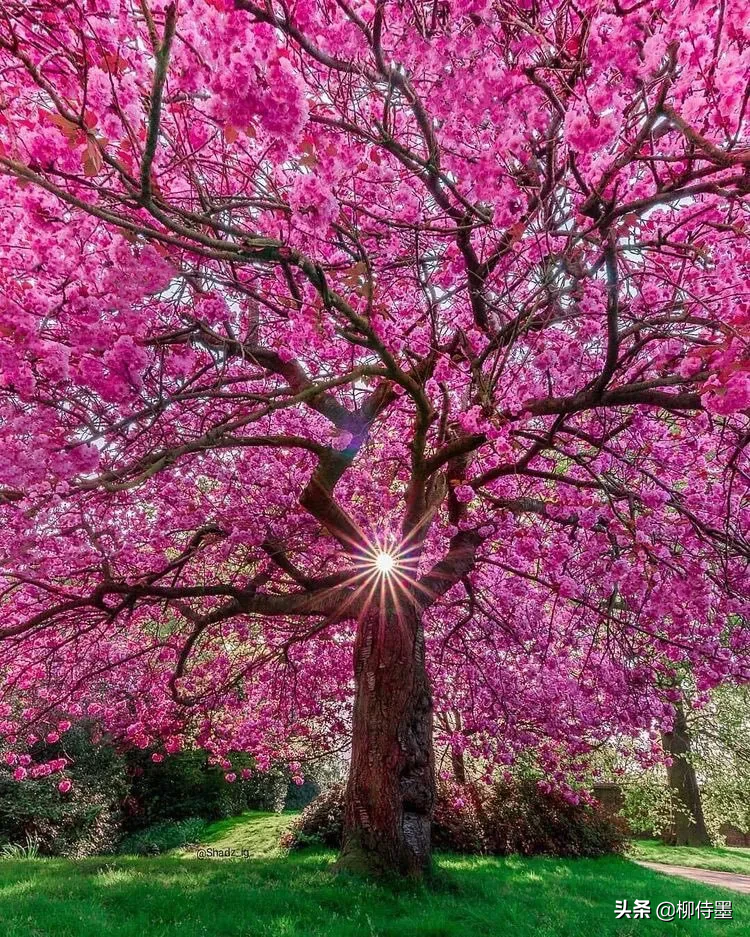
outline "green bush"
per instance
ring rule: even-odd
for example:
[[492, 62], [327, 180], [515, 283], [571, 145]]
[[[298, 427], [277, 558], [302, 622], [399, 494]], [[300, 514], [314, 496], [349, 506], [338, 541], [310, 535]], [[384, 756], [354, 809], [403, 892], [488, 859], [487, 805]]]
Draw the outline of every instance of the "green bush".
[[[493, 786], [442, 784], [438, 787], [433, 823], [433, 842], [436, 847], [460, 853], [505, 855], [516, 853], [527, 855], [541, 854], [565, 857], [599, 856], [623, 851], [626, 840], [623, 827], [605, 815], [601, 809], [582, 803], [572, 804], [556, 791], [546, 792], [531, 780]], [[344, 785], [336, 785], [323, 793], [310, 804], [283, 835], [281, 842], [284, 847], [294, 849], [310, 845], [322, 845], [338, 848], [342, 841], [344, 808]]]
[[287, 785], [285, 792], [285, 796], [284, 809], [295, 811], [300, 811], [306, 807], [322, 793], [322, 787], [317, 779], [306, 777], [302, 785], [298, 785], [292, 782]]
[[123, 854], [148, 855], [155, 855], [198, 842], [207, 824], [205, 820], [193, 817], [179, 821], [168, 821], [159, 823], [124, 837], [119, 845], [118, 851]]
[[623, 804], [621, 813], [633, 834], [639, 837], [648, 836], [660, 837], [663, 831], [669, 827], [673, 818], [673, 804], [664, 769], [660, 767], [643, 770], [624, 779], [621, 785], [623, 796]]
[[226, 781], [226, 769], [210, 764], [204, 751], [189, 750], [154, 761], [151, 751], [133, 749], [120, 753], [106, 737], [98, 737], [95, 726], [81, 722], [54, 744], [38, 743], [30, 752], [34, 762], [44, 762], [64, 756], [69, 762], [64, 774], [73, 783], [67, 794], [59, 791], [60, 774], [17, 781], [12, 778], [13, 767], [0, 763], [0, 848], [5, 844], [22, 851], [32, 841], [41, 854], [77, 857], [114, 851], [125, 834], [125, 846], [129, 851], [135, 838], [128, 835], [152, 828], [171, 830], [182, 821], [215, 820], [237, 815], [249, 809], [282, 812], [288, 800], [292, 809], [305, 805], [320, 789], [315, 780], [299, 786], [290, 783], [289, 768], [277, 764], [265, 773], [255, 771], [252, 758], [240, 752], [230, 755], [235, 782]]
[[126, 828], [133, 830], [151, 826], [160, 822], [200, 817], [210, 820], [220, 819], [241, 813], [248, 808], [248, 793], [244, 782], [227, 783], [224, 769], [208, 764], [206, 752], [190, 750], [166, 757], [161, 763], [154, 763], [147, 752], [130, 751], [127, 756], [132, 782], [131, 790], [126, 805]]
[[22, 845], [35, 841], [41, 854], [76, 857], [113, 851], [118, 838], [122, 818], [120, 805], [129, 785], [124, 761], [111, 745], [93, 740], [91, 726], [81, 724], [69, 730], [56, 744], [37, 744], [30, 752], [35, 761], [43, 762], [64, 756], [70, 761], [64, 773], [72, 782], [71, 790], [64, 794], [57, 789], [60, 775], [16, 781], [11, 776], [12, 769], [4, 766], [0, 772], [0, 842]]
[[[149, 753], [135, 750], [126, 754], [132, 780], [130, 794], [126, 802], [126, 829], [137, 830], [163, 821], [202, 817], [209, 820], [222, 819], [252, 809], [279, 813], [284, 809], [290, 784], [288, 768], [278, 765], [265, 772], [253, 771], [253, 760], [242, 752], [231, 755], [232, 771], [237, 777], [233, 783], [227, 782], [225, 769], [209, 763], [205, 751], [187, 750], [155, 763]], [[243, 770], [251, 772], [248, 778], [242, 779]]]
[[297, 811], [304, 809], [317, 797], [324, 791], [337, 784], [341, 784], [345, 776], [344, 765], [339, 758], [332, 756], [318, 758], [304, 764], [304, 784], [298, 785], [290, 780], [286, 794], [285, 809]]
[[249, 809], [280, 813], [284, 810], [286, 803], [288, 790], [295, 785], [290, 785], [288, 769], [280, 765], [274, 765], [266, 772], [254, 772], [249, 779], [240, 782], [244, 793], [245, 809]]

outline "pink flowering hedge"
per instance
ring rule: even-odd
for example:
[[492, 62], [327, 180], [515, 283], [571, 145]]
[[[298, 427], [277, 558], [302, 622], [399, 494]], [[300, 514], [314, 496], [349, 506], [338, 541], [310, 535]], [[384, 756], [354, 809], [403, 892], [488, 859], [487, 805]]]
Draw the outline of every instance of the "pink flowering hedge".
[[[439, 786], [433, 822], [433, 841], [436, 848], [460, 853], [502, 855], [516, 854], [573, 857], [595, 856], [622, 851], [626, 840], [624, 824], [607, 816], [597, 802], [587, 798], [561, 793], [533, 780], [502, 782], [492, 787], [481, 783], [462, 785], [444, 782]], [[342, 839], [344, 807], [344, 785], [335, 785], [325, 791], [309, 805], [282, 836], [281, 845], [292, 849], [322, 845], [338, 849]]]

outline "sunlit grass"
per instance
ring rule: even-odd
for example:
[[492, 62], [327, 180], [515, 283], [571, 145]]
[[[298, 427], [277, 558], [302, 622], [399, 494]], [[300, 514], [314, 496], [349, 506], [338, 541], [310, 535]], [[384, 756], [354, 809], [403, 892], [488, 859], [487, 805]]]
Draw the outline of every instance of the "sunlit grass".
[[[293, 815], [253, 812], [215, 822], [207, 827], [201, 837], [201, 843], [217, 849], [233, 849], [245, 852], [256, 858], [279, 856], [282, 852], [279, 847], [279, 838], [284, 829], [289, 825]], [[181, 855], [189, 856], [197, 854], [195, 848], [187, 848], [179, 851]]]
[[[209, 826], [205, 842], [217, 848], [244, 849], [253, 857], [245, 860], [197, 859], [195, 851], [154, 858], [106, 857], [78, 861], [34, 860], [0, 862], [0, 918], [3, 934], [12, 937], [306, 937], [496, 937], [618, 937], [690, 935], [735, 937], [750, 934], [750, 899], [685, 881], [668, 879], [619, 858], [575, 861], [513, 857], [502, 859], [442, 855], [437, 858], [435, 878], [428, 885], [399, 884], [392, 886], [333, 876], [331, 866], [334, 856], [330, 850], [311, 850], [286, 856], [277, 847], [278, 835], [291, 817], [251, 814]], [[656, 920], [616, 921], [614, 915], [615, 899], [649, 898], [651, 902], [727, 898], [733, 899], [735, 921], [687, 920], [666, 924]]]
[[750, 848], [732, 847], [672, 847], [653, 840], [639, 840], [632, 844], [631, 855], [635, 858], [648, 861], [750, 875]]

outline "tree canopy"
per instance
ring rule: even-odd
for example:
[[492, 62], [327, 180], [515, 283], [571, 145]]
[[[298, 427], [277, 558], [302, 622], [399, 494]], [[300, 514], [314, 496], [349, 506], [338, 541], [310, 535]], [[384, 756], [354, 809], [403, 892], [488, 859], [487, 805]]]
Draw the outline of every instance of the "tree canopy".
[[[14, 759], [33, 738], [85, 714], [136, 745], [172, 752], [194, 737], [220, 759], [240, 748], [264, 761], [346, 746], [355, 684], [365, 671], [351, 664], [356, 630], [361, 650], [385, 641], [425, 651], [440, 737], [494, 766], [535, 747], [552, 780], [564, 781], [565, 762], [613, 734], [670, 725], [671, 710], [658, 690], [687, 661], [701, 690], [750, 675], [746, 628], [748, 587], [749, 325], [746, 199], [750, 186], [747, 17], [740, 0], [409, 0], [179, 0], [4, 0], [0, 4], [0, 229], [0, 354], [2, 614], [0, 629], [4, 743]], [[421, 621], [410, 631], [399, 612], [408, 606]]]

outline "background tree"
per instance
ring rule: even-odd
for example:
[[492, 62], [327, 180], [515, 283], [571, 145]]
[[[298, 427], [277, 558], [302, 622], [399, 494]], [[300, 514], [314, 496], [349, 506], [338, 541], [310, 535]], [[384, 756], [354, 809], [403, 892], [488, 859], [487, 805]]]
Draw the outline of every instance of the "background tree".
[[342, 863], [417, 874], [428, 865], [433, 790], [433, 707], [461, 714], [461, 731], [441, 738], [491, 766], [533, 746], [552, 782], [564, 782], [564, 764], [613, 733], [669, 724], [673, 713], [654, 689], [682, 659], [708, 684], [747, 675], [745, 631], [722, 641], [723, 623], [747, 604], [748, 310], [744, 204], [750, 183], [746, 130], [748, 49], [739, 2], [468, 2], [393, 3], [116, 0], [1, 0], [0, 11], [2, 247], [0, 322], [2, 392], [3, 736], [16, 749], [84, 714], [136, 746], [176, 751], [192, 733], [231, 774], [227, 752], [245, 749], [259, 762], [352, 741]]
[[654, 758], [646, 736], [631, 740], [627, 745], [607, 745], [591, 758], [592, 784], [603, 781], [619, 785], [623, 796], [622, 812], [636, 834], [646, 834], [664, 838], [666, 842], [681, 845], [696, 845], [694, 817], [703, 816], [705, 830], [714, 844], [723, 843], [728, 833], [746, 834], [750, 829], [750, 753], [747, 748], [748, 732], [748, 687], [725, 684], [717, 687], [707, 694], [696, 693], [695, 687], [683, 680], [682, 693], [682, 732], [689, 740], [689, 764], [692, 770], [691, 786], [697, 793], [697, 809], [690, 795], [675, 785], [669, 767]]
[[746, 834], [750, 833], [750, 713], [747, 686], [722, 685], [711, 692], [709, 701], [689, 714], [688, 725], [692, 740], [693, 759], [700, 784], [703, 810], [709, 831], [715, 841], [727, 834], [727, 824]]
[[663, 832], [664, 841], [672, 845], [706, 846], [711, 843], [705, 820], [699, 784], [692, 758], [692, 740], [686, 716], [684, 700], [680, 700], [675, 705], [675, 716], [672, 728], [662, 734], [662, 742], [665, 753], [668, 757], [667, 772], [668, 783], [677, 807], [673, 812], [672, 822]]

